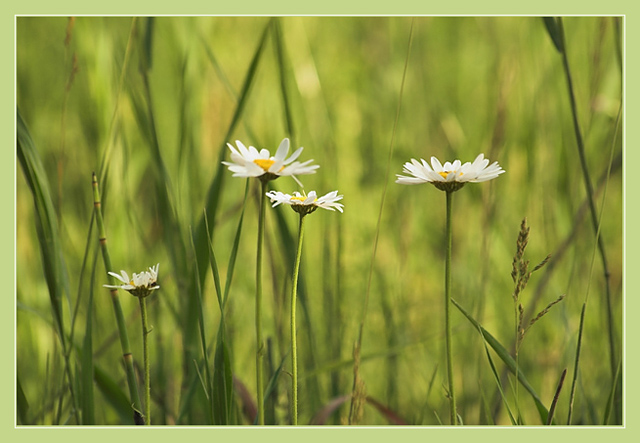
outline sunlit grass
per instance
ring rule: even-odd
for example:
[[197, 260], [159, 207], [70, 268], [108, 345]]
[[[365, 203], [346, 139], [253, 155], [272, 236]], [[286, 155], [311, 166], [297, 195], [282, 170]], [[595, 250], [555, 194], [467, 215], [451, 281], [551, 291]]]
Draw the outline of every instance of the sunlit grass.
[[[399, 187], [383, 181], [388, 165], [394, 175], [410, 157], [473, 159], [480, 151], [507, 171], [500, 179], [456, 193], [452, 263], [453, 298], [514, 356], [512, 259], [521, 220], [526, 217], [532, 230], [527, 255], [535, 261], [551, 253], [551, 261], [533, 277], [523, 296], [527, 315], [534, 315], [561, 293], [568, 296], [529, 331], [518, 364], [546, 408], [550, 407], [562, 369], [569, 369], [555, 412], [555, 424], [565, 424], [582, 304], [590, 284], [572, 423], [601, 425], [612, 384], [602, 268], [598, 260], [590, 272], [595, 240], [577, 151], [562, 61], [540, 17], [416, 17], [404, 88], [399, 97], [412, 18], [314, 17], [187, 17], [137, 18], [133, 35], [131, 17], [78, 17], [70, 24], [65, 17], [20, 17], [17, 21], [17, 103], [43, 167], [30, 175], [21, 162], [17, 174], [17, 373], [29, 407], [17, 421], [24, 424], [75, 424], [77, 411], [72, 408], [61, 340], [56, 334], [44, 262], [61, 263], [42, 249], [30, 180], [36, 178], [49, 195], [70, 288], [60, 302], [64, 329], [69, 335], [76, 301], [80, 297], [69, 356], [72, 367], [78, 366], [88, 315], [92, 315], [93, 359], [96, 371], [93, 402], [97, 424], [127, 424], [127, 384], [109, 292], [101, 287], [109, 282], [99, 255], [96, 226], [88, 238], [93, 209], [90, 172], [98, 171], [113, 269], [142, 269], [150, 263], [161, 262], [160, 290], [148, 300], [153, 424], [210, 424], [214, 419], [205, 406], [214, 392], [202, 387], [204, 334], [210, 367], [214, 364], [221, 314], [209, 263], [210, 253], [203, 214], [205, 207], [221, 283], [228, 281], [230, 254], [238, 250], [224, 315], [232, 372], [255, 399], [255, 275], [259, 182], [250, 183], [245, 205], [245, 180], [232, 179], [219, 160], [228, 158], [226, 143], [239, 139], [260, 148], [274, 149], [285, 136], [320, 166], [317, 174], [300, 178], [306, 189], [341, 190], [346, 211], [339, 217], [318, 210], [305, 233], [298, 291], [298, 344], [299, 424], [306, 424], [333, 399], [351, 393], [353, 380], [352, 348], [359, 335], [363, 298], [372, 268], [370, 300], [365, 319], [359, 372], [369, 396], [385, 405], [409, 424], [434, 425], [448, 417], [444, 352], [444, 195], [431, 189]], [[563, 20], [576, 101], [596, 207], [600, 209], [612, 145], [614, 152], [600, 232], [608, 257], [617, 357], [622, 356], [622, 197], [621, 136], [613, 143], [621, 94], [621, 69], [617, 60], [615, 17], [570, 17]], [[265, 399], [266, 417], [281, 425], [289, 423], [289, 301], [298, 217], [291, 211], [266, 211], [262, 300], [264, 337], [271, 344], [264, 386], [284, 359], [273, 397]], [[455, 367], [457, 409], [466, 424], [510, 424], [478, 329], [454, 308], [452, 322]], [[139, 308], [134, 297], [120, 298], [141, 389], [143, 385]], [[499, 356], [490, 350], [507, 402], [515, 408], [514, 379]], [[517, 405], [526, 424], [542, 424], [534, 402], [520, 386]], [[228, 424], [251, 424], [236, 393]], [[367, 405], [361, 424], [388, 424], [390, 418]], [[382, 213], [376, 257], [371, 261], [380, 201], [386, 184], [388, 188]], [[270, 183], [273, 189], [289, 193], [299, 189], [285, 176]], [[326, 421], [334, 425], [346, 421], [348, 402]], [[403, 99], [389, 165], [388, 156], [399, 100]], [[610, 423], [620, 423], [620, 398], [612, 409]], [[197, 304], [196, 274], [201, 279], [202, 308]], [[65, 91], [76, 55], [77, 69], [69, 90]], [[241, 213], [244, 217], [241, 237], [235, 241]], [[88, 309], [90, 287], [93, 291], [93, 315]]]

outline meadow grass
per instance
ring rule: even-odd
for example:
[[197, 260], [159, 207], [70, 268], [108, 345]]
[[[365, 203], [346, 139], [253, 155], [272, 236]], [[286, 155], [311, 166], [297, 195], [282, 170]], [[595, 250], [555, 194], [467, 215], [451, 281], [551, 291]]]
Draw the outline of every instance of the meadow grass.
[[[228, 160], [227, 144], [236, 141], [273, 151], [285, 136], [321, 167], [316, 174], [299, 177], [307, 190], [344, 194], [345, 214], [318, 211], [306, 228], [298, 279], [298, 423], [439, 425], [449, 417], [444, 329], [445, 195], [431, 186], [405, 187], [392, 183], [410, 157], [471, 161], [481, 152], [506, 170], [500, 178], [456, 192], [452, 221], [451, 314], [456, 409], [465, 425], [621, 424], [624, 417], [622, 171], [622, 90], [621, 17], [565, 17], [560, 21], [529, 17], [102, 17], [18, 17], [17, 22], [17, 179], [16, 326], [17, 420], [20, 425], [83, 424], [132, 425], [144, 379], [139, 303], [125, 291], [117, 291], [122, 315], [115, 311], [106, 271], [135, 270], [160, 262], [159, 288], [147, 301], [152, 425], [249, 424], [256, 422], [255, 284], [260, 181], [233, 178], [220, 161]], [[296, 256], [298, 217], [293, 211], [266, 210], [263, 257], [264, 423], [291, 424], [290, 316], [291, 272]], [[528, 330], [521, 350], [515, 333], [512, 265], [523, 218], [531, 229], [524, 259], [536, 264], [550, 253], [549, 263], [534, 273], [521, 295], [521, 323], [526, 325], [562, 294], [566, 295]], [[111, 265], [105, 266], [89, 176], [95, 170]], [[268, 190], [301, 190], [289, 176], [268, 183]], [[133, 358], [130, 367], [123, 362], [125, 331]]]

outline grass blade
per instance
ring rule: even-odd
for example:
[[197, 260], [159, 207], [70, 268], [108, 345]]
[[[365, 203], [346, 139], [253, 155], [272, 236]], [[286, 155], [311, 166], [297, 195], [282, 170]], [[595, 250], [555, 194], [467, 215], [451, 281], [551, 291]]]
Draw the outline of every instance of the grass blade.
[[16, 375], [16, 398], [17, 412], [18, 424], [29, 424], [27, 413], [29, 407], [29, 403], [26, 397], [22, 388], [19, 375]]
[[131, 415], [131, 404], [125, 393], [120, 387], [101, 367], [94, 365], [94, 379], [97, 386], [105, 400], [112, 406], [119, 416], [121, 425], [128, 425], [132, 424]]
[[[93, 284], [89, 292], [89, 298], [87, 302], [87, 314], [84, 338], [82, 347], [81, 368], [81, 379], [82, 387], [81, 391], [82, 395], [81, 399], [82, 409], [82, 425], [91, 425], [95, 424], [94, 398], [93, 383], [94, 374], [93, 355], [93, 342], [92, 338], [93, 330]], [[91, 280], [94, 281], [95, 277], [95, 272], [96, 266], [94, 266]]]
[[561, 53], [563, 52], [563, 44], [559, 29], [557, 23], [556, 18], [552, 17], [542, 17], [545, 27], [557, 51]]
[[[195, 282], [198, 307], [199, 320], [198, 322], [200, 334], [201, 348], [204, 361], [204, 377], [202, 383], [207, 399], [210, 399], [210, 389], [211, 391], [210, 382], [211, 378], [206, 337], [204, 318], [204, 309], [202, 299], [202, 293], [198, 274], [194, 269], [193, 278]], [[213, 424], [213, 412], [211, 403], [208, 401], [205, 409], [207, 410], [207, 416]], [[195, 247], [193, 239], [193, 234], [192, 232], [190, 237], [191, 241], [191, 248], [195, 253]]]
[[[213, 229], [222, 195], [224, 181], [226, 174], [222, 163], [227, 153], [226, 143], [231, 137], [241, 119], [249, 97], [250, 90], [255, 80], [260, 60], [263, 53], [270, 23], [270, 21], [265, 27], [247, 72], [233, 117], [219, 151], [215, 175], [207, 193], [205, 208], [206, 219], [212, 222], [208, 227], [203, 216], [200, 220], [195, 231], [196, 268], [199, 276], [199, 285], [203, 285], [206, 277], [209, 257], [208, 237], [213, 237]], [[184, 335], [185, 361], [190, 361], [189, 345], [195, 338], [195, 331], [191, 328], [187, 328]], [[187, 319], [192, 318], [197, 309], [192, 300], [187, 307]], [[196, 291], [192, 283], [189, 289], [190, 294]]]
[[[214, 178], [207, 193], [205, 206], [207, 219], [211, 221], [211, 230], [215, 223], [218, 207], [221, 197], [224, 181], [224, 177], [226, 176], [222, 162], [226, 156], [227, 152], [226, 144], [230, 139], [242, 117], [246, 105], [248, 101], [250, 91], [255, 81], [260, 60], [263, 53], [270, 25], [270, 21], [265, 27], [247, 72], [234, 114], [220, 149], [217, 161], [217, 167]], [[200, 284], [203, 285], [206, 274], [207, 263], [209, 252], [206, 242], [207, 234], [212, 237], [213, 232], [206, 232], [206, 226], [203, 216], [200, 221], [196, 230], [196, 257], [200, 278]]]
[[225, 336], [223, 323], [221, 323], [219, 328], [214, 361], [214, 368], [212, 392], [213, 410], [213, 414], [214, 424], [219, 425], [231, 424], [230, 419], [233, 401], [233, 376], [227, 342]]
[[579, 328], [578, 335], [578, 340], [576, 348], [576, 353], [574, 361], [574, 368], [572, 380], [569, 404], [569, 408], [567, 420], [567, 425], [571, 425], [574, 401], [575, 397], [576, 387], [578, 375], [581, 351], [582, 347], [582, 342], [584, 326], [585, 315], [587, 303], [585, 301], [582, 306], [580, 318]]
[[[387, 167], [385, 175], [385, 182], [380, 203], [371, 260], [366, 290], [363, 300], [362, 314], [359, 329], [358, 335], [354, 350], [354, 354], [358, 356], [355, 360], [359, 360], [360, 349], [361, 351], [364, 330], [364, 326], [369, 302], [372, 278], [380, 231], [383, 211], [390, 173], [391, 161], [394, 149], [396, 131], [399, 119], [402, 102], [404, 88], [413, 38], [413, 31], [414, 21], [412, 20], [408, 38], [407, 51], [399, 95], [398, 102], [388, 154]], [[354, 365], [354, 379], [352, 387], [352, 396], [349, 417], [349, 423], [351, 424], [353, 420], [355, 412], [355, 406], [358, 375]]]
[[280, 80], [281, 93], [282, 97], [285, 114], [285, 122], [292, 146], [297, 146], [295, 142], [295, 131], [294, 122], [292, 116], [290, 100], [287, 90], [287, 85], [288, 81], [287, 74], [287, 69], [285, 61], [285, 56], [286, 52], [284, 47], [284, 43], [282, 35], [281, 22], [281, 18], [275, 18], [273, 22], [273, 26], [275, 38], [276, 53], [277, 57]]
[[[453, 305], [457, 307], [460, 311], [473, 325], [477, 329], [481, 332], [483, 339], [487, 342], [500, 358], [512, 374], [516, 375], [516, 365], [515, 361], [501, 343], [496, 339], [487, 331], [468, 313], [453, 298], [452, 301]], [[520, 383], [529, 393], [533, 399], [539, 414], [542, 423], [546, 423], [549, 412], [544, 405], [535, 391], [531, 386], [524, 375], [521, 369], [517, 371], [517, 376]]]
[[486, 355], [489, 362], [492, 373], [501, 397], [508, 413], [511, 422], [514, 426], [518, 424], [511, 410], [505, 394], [503, 390], [499, 375], [487, 346], [487, 342], [483, 333], [479, 327], [478, 330], [483, 340], [483, 343]]
[[[591, 180], [586, 158], [584, 142], [578, 119], [578, 112], [573, 85], [573, 82], [566, 49], [566, 43], [562, 18], [560, 16], [557, 20], [559, 39], [560, 37], [562, 44], [562, 58], [568, 94], [572, 112], [572, 120], [580, 162], [585, 187], [588, 198], [590, 213], [598, 250], [600, 254], [602, 264], [605, 286], [605, 290], [604, 299], [607, 310], [607, 328], [609, 343], [609, 359], [612, 381], [616, 370], [616, 340], [613, 328], [613, 319], [610, 284], [610, 272], [604, 243], [600, 235], [600, 225], [602, 218], [598, 216], [595, 204], [593, 186]], [[613, 144], [615, 146], [615, 135]]]
[[[213, 410], [213, 419], [214, 423], [220, 425], [229, 423], [232, 401], [233, 379], [229, 355], [226, 344], [225, 329], [224, 297], [221, 287], [218, 267], [210, 237], [208, 236], [209, 228], [205, 212], [203, 216], [205, 223], [207, 235], [207, 241], [209, 248], [209, 261], [212, 273], [220, 311], [220, 321], [217, 335], [213, 377], [211, 390], [212, 394]], [[244, 213], [244, 206], [241, 218], [242, 220]], [[232, 258], [234, 254], [232, 251]]]
[[33, 196], [36, 216], [36, 229], [40, 247], [45, 277], [49, 291], [50, 303], [54, 320], [55, 328], [59, 338], [65, 362], [65, 371], [69, 384], [69, 393], [71, 397], [76, 423], [80, 423], [79, 408], [74, 388], [75, 382], [72, 374], [69, 356], [70, 351], [64, 326], [63, 313], [63, 297], [69, 302], [69, 287], [64, 257], [59, 236], [57, 219], [46, 174], [41, 160], [25, 122], [17, 109], [17, 143], [18, 157], [26, 179]]
[[615, 379], [608, 397], [607, 405], [606, 406], [603, 419], [602, 424], [606, 426], [609, 422], [609, 419], [612, 407], [618, 386], [621, 382], [621, 373], [622, 359], [618, 365], [616, 373]]
[[551, 426], [554, 414], [561, 390], [563, 386], [564, 381], [567, 371], [566, 367], [562, 373], [550, 408], [548, 418], [546, 424]]

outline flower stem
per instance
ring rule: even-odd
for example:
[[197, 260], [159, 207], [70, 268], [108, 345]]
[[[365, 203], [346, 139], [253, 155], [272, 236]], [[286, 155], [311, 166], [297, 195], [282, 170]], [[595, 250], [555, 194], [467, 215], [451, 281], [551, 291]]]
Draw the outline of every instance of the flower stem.
[[148, 325], [148, 321], [146, 305], [146, 297], [139, 296], [139, 299], [141, 311], [143, 342], [143, 353], [145, 377], [145, 425], [151, 425], [150, 412], [150, 373], [149, 356], [148, 341], [147, 337], [150, 332]]
[[305, 214], [301, 213], [300, 212], [299, 233], [297, 249], [292, 278], [291, 311], [291, 345], [292, 367], [292, 425], [297, 425], [298, 410], [297, 381], [297, 354], [296, 319], [297, 287], [299, 269], [301, 258], [302, 245], [304, 230], [304, 220]]
[[264, 403], [263, 380], [263, 354], [264, 350], [262, 334], [262, 318], [261, 314], [262, 300], [262, 256], [264, 229], [265, 209], [265, 196], [268, 181], [264, 180], [261, 185], [258, 231], [257, 260], [256, 265], [256, 302], [255, 313], [256, 335], [257, 348], [256, 353], [256, 370], [257, 392], [257, 404], [258, 424], [264, 425]]
[[[144, 425], [144, 420], [140, 411], [140, 401], [134, 368], [133, 359], [124, 316], [116, 289], [111, 289], [111, 297], [115, 315], [121, 346], [129, 390], [130, 400], [133, 410], [134, 423], [137, 425]], [[101, 247], [104, 264], [107, 271], [113, 269], [108, 251], [105, 226], [101, 209], [101, 200], [97, 178], [95, 173], [92, 173], [92, 181], [96, 221], [99, 233], [99, 240]]]
[[448, 378], [450, 406], [450, 419], [452, 425], [458, 425], [457, 417], [453, 378], [452, 347], [450, 313], [451, 309], [451, 261], [452, 239], [452, 219], [451, 215], [452, 199], [452, 191], [446, 191], [446, 239], [447, 243], [446, 248], [445, 279], [445, 325], [446, 347], [447, 370]]

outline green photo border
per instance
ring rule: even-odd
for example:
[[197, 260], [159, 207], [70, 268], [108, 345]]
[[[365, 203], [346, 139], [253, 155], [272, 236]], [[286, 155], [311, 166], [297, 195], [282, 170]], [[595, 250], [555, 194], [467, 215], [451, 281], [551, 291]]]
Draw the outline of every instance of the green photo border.
[[[296, 441], [313, 443], [331, 441], [395, 442], [506, 441], [531, 442], [549, 441], [612, 442], [635, 441], [640, 438], [637, 401], [638, 382], [633, 370], [639, 365], [635, 342], [640, 322], [635, 321], [635, 314], [640, 312], [640, 300], [633, 290], [632, 279], [628, 278], [640, 263], [638, 251], [639, 233], [634, 228], [639, 221], [640, 207], [636, 206], [635, 191], [640, 184], [633, 167], [640, 158], [637, 131], [638, 103], [638, 63], [636, 42], [640, 42], [639, 6], [628, 0], [611, 0], [604, 2], [541, 0], [535, 2], [451, 0], [444, 2], [430, 2], [411, 0], [376, 2], [362, 0], [350, 1], [325, 0], [321, 2], [237, 0], [230, 2], [184, 0], [180, 2], [134, 1], [113, 0], [107, 3], [67, 0], [52, 2], [30, 0], [5, 3], [2, 7], [2, 54], [8, 62], [1, 71], [3, 88], [2, 127], [6, 146], [0, 150], [0, 171], [2, 207], [12, 207], [13, 217], [4, 216], [0, 219], [3, 245], [0, 266], [1, 280], [13, 289], [12, 295], [4, 297], [0, 323], [3, 332], [2, 351], [5, 356], [2, 370], [1, 435], [4, 442], [107, 442], [119, 441], [172, 442], [176, 440], [227, 442], [276, 442]], [[623, 318], [625, 329], [625, 426], [614, 428], [465, 428], [459, 429], [414, 427], [408, 428], [366, 428], [362, 427], [326, 428], [233, 428], [170, 427], [149, 429], [89, 428], [15, 428], [15, 212], [15, 193], [16, 165], [15, 132], [15, 15], [63, 15], [358, 15], [625, 15], [626, 82], [623, 171], [625, 196], [624, 219], [625, 264], [624, 277], [625, 310]]]

